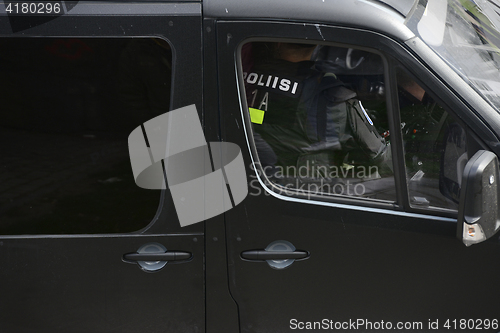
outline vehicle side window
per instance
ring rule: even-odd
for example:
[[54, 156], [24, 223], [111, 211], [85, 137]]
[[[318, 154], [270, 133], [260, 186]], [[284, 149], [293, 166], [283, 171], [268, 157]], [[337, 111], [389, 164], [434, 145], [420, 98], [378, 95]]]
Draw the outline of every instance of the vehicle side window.
[[136, 231], [149, 225], [158, 208], [160, 192], [141, 189], [135, 184], [129, 158], [127, 138], [130, 132], [145, 121], [168, 111], [170, 102], [172, 54], [170, 46], [165, 40], [146, 38], [6, 38], [0, 40], [0, 69], [2, 98], [0, 112], [0, 141], [2, 154], [0, 162], [0, 234], [40, 234], [119, 233]]
[[467, 162], [466, 133], [462, 125], [458, 122], [437, 102], [405, 70], [397, 68], [398, 95], [404, 144], [405, 164], [410, 203], [411, 206], [421, 208], [434, 207], [458, 210], [459, 194], [463, 171]]
[[241, 52], [244, 84], [246, 92], [249, 116], [252, 124], [252, 133], [262, 173], [280, 193], [313, 196], [334, 196], [339, 195], [383, 200], [392, 202], [396, 201], [385, 93], [384, 61], [380, 55], [371, 52], [344, 47], [294, 43], [270, 42], [252, 42], [244, 45]]

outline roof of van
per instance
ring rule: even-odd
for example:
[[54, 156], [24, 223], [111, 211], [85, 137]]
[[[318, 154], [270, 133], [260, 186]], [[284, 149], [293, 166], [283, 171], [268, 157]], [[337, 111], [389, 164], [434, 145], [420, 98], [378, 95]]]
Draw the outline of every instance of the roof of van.
[[405, 19], [418, 0], [270, 0], [247, 0], [243, 1], [227, 0], [203, 0], [203, 9], [204, 17], [210, 18], [234, 20], [238, 19], [267, 20], [271, 19], [322, 24], [330, 24], [357, 27], [380, 32], [404, 41], [415, 36], [404, 24]]

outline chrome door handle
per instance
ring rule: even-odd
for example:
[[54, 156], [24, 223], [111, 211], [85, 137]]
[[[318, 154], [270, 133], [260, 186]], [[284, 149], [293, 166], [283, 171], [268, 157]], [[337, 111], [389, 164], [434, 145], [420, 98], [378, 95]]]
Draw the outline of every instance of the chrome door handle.
[[283, 269], [291, 265], [297, 260], [304, 260], [310, 257], [309, 251], [297, 250], [293, 244], [285, 240], [277, 240], [269, 244], [265, 249], [251, 250], [243, 251], [240, 255], [242, 259], [250, 261], [264, 261], [271, 267], [275, 269]]
[[271, 260], [300, 259], [306, 259], [310, 254], [306, 251], [297, 250], [293, 251], [277, 251], [255, 250], [248, 250], [250, 251], [245, 251], [241, 253], [241, 257], [247, 260], [262, 261]]
[[181, 261], [190, 259], [193, 255], [189, 252], [177, 251], [168, 251], [163, 253], [128, 253], [123, 256], [125, 262], [150, 261]]
[[125, 263], [138, 264], [143, 271], [150, 272], [156, 272], [162, 269], [169, 262], [175, 261], [176, 262], [189, 261], [192, 257], [192, 253], [181, 251], [167, 251], [166, 247], [159, 243], [154, 242], [142, 245], [136, 252], [124, 254], [122, 259]]

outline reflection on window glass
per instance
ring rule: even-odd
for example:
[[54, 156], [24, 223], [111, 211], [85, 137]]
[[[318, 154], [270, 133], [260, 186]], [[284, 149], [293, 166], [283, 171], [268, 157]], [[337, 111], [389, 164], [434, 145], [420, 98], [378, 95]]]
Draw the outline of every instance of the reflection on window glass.
[[406, 20], [408, 27], [414, 31], [435, 52], [456, 72], [499, 112], [500, 112], [500, 18], [498, 1], [486, 0], [449, 0], [445, 1], [420, 1], [415, 9]]
[[58, 234], [131, 232], [147, 226], [155, 214], [158, 207], [160, 192], [141, 189], [135, 185], [129, 159], [127, 139], [131, 130], [155, 116], [168, 111], [171, 79], [171, 52], [168, 42], [154, 39], [104, 39], [0, 38], [0, 87], [2, 94], [0, 113], [0, 142], [2, 154], [0, 158], [0, 234]]
[[465, 129], [458, 123], [436, 102], [431, 98], [427, 92], [404, 71], [398, 70], [397, 80], [405, 154], [406, 171], [410, 202], [413, 207], [436, 207], [452, 209], [457, 209], [458, 205], [460, 186], [464, 167], [467, 162], [466, 140]]
[[267, 42], [254, 42], [243, 45], [242, 52], [243, 76], [255, 144], [261, 166], [267, 177], [281, 193], [308, 195], [342, 195], [396, 201], [385, 98], [384, 65], [380, 56], [369, 52], [340, 47], [306, 44]]

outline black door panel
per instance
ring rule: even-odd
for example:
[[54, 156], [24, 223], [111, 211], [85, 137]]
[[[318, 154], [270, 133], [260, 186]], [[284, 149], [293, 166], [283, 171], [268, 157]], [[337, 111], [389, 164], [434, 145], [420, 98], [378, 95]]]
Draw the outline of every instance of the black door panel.
[[[0, 261], [0, 273], [2, 300], [0, 304], [1, 320], [4, 332], [108, 332], [116, 330], [123, 332], [166, 331], [181, 332], [203, 332], [204, 308], [202, 300], [203, 290], [203, 236], [197, 235], [179, 237], [162, 235], [148, 236], [137, 235], [125, 237], [74, 237], [62, 239], [44, 238], [5, 239], [0, 241], [2, 254]], [[181, 264], [170, 262], [160, 271], [153, 273], [145, 272], [136, 264], [125, 263], [122, 259], [124, 253], [133, 252], [146, 243], [161, 243], [169, 250], [182, 250], [192, 253], [192, 260]]]
[[[374, 321], [419, 321], [427, 325], [427, 319], [466, 318], [473, 314], [479, 318], [495, 318], [497, 309], [493, 305], [496, 294], [493, 290], [497, 278], [496, 259], [493, 254], [498, 246], [497, 239], [477, 247], [466, 248], [455, 237], [456, 223], [450, 222], [431, 221], [441, 227], [424, 229], [425, 222], [416, 230], [415, 224], [423, 222], [421, 217], [403, 217], [398, 215], [362, 212], [353, 210], [294, 203], [280, 203], [277, 198], [248, 198], [243, 207], [234, 209], [228, 213], [231, 222], [227, 226], [229, 238], [231, 284], [230, 288], [240, 310], [242, 332], [257, 332], [271, 326], [277, 330], [287, 331], [291, 319], [302, 321], [320, 321], [325, 318], [343, 322], [360, 318]], [[297, 261], [283, 270], [273, 269], [263, 262], [251, 262], [242, 260], [237, 254], [248, 248], [263, 247], [275, 240], [287, 240], [300, 249], [306, 250], [311, 254], [307, 260]], [[474, 294], [483, 296], [467, 299], [467, 308], [463, 302], [465, 292], [460, 281], [474, 281], [480, 276], [481, 283], [474, 284]], [[468, 268], [467, 262], [472, 263], [473, 269]]]
[[[2, 100], [0, 135], [3, 154], [0, 158], [0, 295], [0, 332], [205, 332], [204, 247], [204, 223], [181, 229], [169, 190], [145, 190], [136, 186], [129, 160], [127, 138], [130, 131], [155, 116], [173, 109], [194, 104], [202, 117], [201, 3], [101, 3], [80, 1], [62, 16], [44, 22], [28, 17], [16, 17], [16, 22], [27, 23], [14, 28], [6, 15], [0, 16], [0, 75], [4, 77]], [[148, 273], [137, 264], [124, 261], [124, 255], [136, 252], [147, 244], [170, 251], [190, 254], [186, 260], [169, 262], [160, 270]], [[145, 267], [154, 266], [155, 261], [145, 261]]]
[[[469, 248], [456, 239], [456, 220], [450, 212], [412, 209], [409, 205], [402, 153], [396, 153], [395, 183], [398, 193], [396, 203], [383, 203], [339, 197], [308, 197], [276, 190], [279, 181], [268, 181], [256, 164], [258, 154], [254, 147], [250, 119], [244, 97], [243, 75], [227, 64], [239, 64], [239, 47], [247, 41], [262, 41], [304, 43], [340, 43], [384, 51], [387, 57], [404, 58], [405, 63], [415, 60], [394, 42], [366, 31], [321, 27], [323, 40], [319, 41], [314, 25], [300, 24], [244, 22], [219, 22], [218, 29], [219, 60], [222, 133], [224, 140], [237, 143], [242, 147], [250, 186], [249, 195], [243, 203], [226, 213], [226, 230], [228, 249], [229, 288], [238, 306], [241, 332], [285, 332], [307, 328], [306, 323], [319, 324], [308, 328], [316, 332], [326, 328], [334, 330], [336, 322], [341, 328], [365, 331], [405, 328], [411, 331], [429, 330], [429, 322], [439, 321], [439, 331], [446, 331], [445, 320], [478, 319], [499, 320], [495, 300], [498, 296], [496, 282], [500, 276], [496, 266], [499, 237]], [[264, 249], [274, 241], [288, 241], [298, 250], [308, 251], [308, 259], [295, 261], [285, 269], [274, 269], [264, 262], [242, 259], [241, 253], [248, 250]], [[470, 119], [471, 115], [461, 116], [460, 112], [469, 111], [434, 78], [424, 82], [446, 103], [455, 106], [453, 110], [460, 119]], [[395, 134], [401, 125], [389, 118], [392, 144], [402, 151], [403, 143], [393, 143], [402, 137]], [[419, 79], [425, 81], [430, 73], [416, 61], [413, 70], [424, 77]], [[388, 80], [386, 89], [397, 87]], [[353, 322], [359, 326], [341, 326]], [[393, 326], [380, 326], [382, 321]], [[396, 327], [399, 322], [405, 327]], [[242, 130], [245, 123], [246, 135]]]

